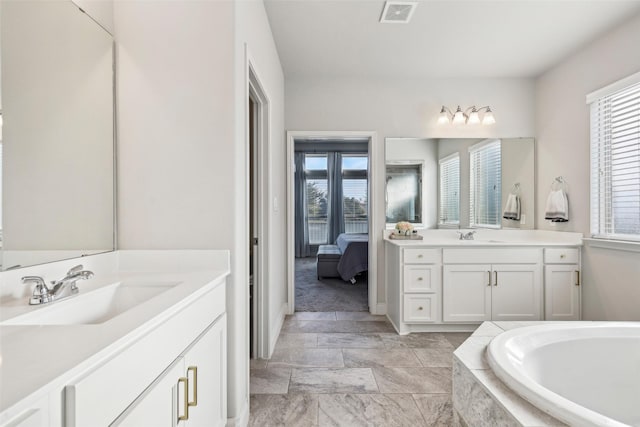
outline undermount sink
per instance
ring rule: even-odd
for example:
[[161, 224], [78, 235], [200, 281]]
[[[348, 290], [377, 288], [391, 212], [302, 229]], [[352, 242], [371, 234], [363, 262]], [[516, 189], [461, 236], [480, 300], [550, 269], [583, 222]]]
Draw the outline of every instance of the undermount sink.
[[84, 293], [80, 291], [78, 295], [61, 301], [49, 303], [38, 308], [31, 312], [8, 319], [0, 323], [0, 325], [63, 325], [86, 324], [101, 324], [131, 309], [176, 286], [180, 282], [154, 282], [146, 283], [136, 282], [132, 283], [121, 282]]

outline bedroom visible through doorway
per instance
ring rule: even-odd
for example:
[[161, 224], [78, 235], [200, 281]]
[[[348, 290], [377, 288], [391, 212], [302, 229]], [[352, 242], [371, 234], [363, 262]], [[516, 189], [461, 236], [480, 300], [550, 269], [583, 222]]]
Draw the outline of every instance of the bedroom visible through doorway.
[[314, 139], [296, 140], [294, 148], [295, 171], [294, 175], [295, 233], [294, 239], [295, 247], [295, 311], [316, 312], [332, 312], [369, 311], [368, 261], [369, 257], [369, 171], [370, 167], [368, 139], [346, 139], [332, 138], [320, 140]]

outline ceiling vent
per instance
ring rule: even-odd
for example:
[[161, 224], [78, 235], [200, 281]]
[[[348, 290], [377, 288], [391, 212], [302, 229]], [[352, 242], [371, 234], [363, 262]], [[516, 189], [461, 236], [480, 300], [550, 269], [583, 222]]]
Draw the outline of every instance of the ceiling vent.
[[399, 1], [386, 1], [380, 20], [381, 23], [408, 23], [411, 18], [418, 3], [417, 2]]

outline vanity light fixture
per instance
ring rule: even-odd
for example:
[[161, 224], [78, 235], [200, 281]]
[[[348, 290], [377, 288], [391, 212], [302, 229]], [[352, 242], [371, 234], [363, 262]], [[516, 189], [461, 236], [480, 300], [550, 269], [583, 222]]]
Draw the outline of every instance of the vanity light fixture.
[[[496, 122], [494, 115], [489, 106], [480, 107], [472, 106], [463, 111], [458, 104], [456, 111], [454, 113], [448, 108], [443, 105], [439, 115], [438, 122], [440, 124], [446, 124], [451, 122], [455, 125], [466, 124], [476, 124], [491, 125]], [[484, 110], [482, 121], [480, 117], [480, 114]]]

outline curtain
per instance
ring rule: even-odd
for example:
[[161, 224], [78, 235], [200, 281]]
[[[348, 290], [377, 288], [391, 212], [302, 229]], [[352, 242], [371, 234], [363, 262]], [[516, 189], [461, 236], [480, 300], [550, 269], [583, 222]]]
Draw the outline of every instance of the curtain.
[[309, 245], [309, 235], [307, 219], [306, 200], [305, 158], [305, 153], [297, 152], [295, 154], [295, 230], [295, 257], [307, 257], [311, 256], [311, 249]]
[[337, 152], [329, 152], [327, 160], [328, 188], [329, 211], [328, 220], [328, 243], [334, 244], [339, 234], [344, 233], [345, 229], [343, 202], [342, 164], [342, 154]]

